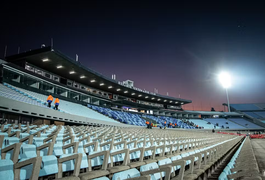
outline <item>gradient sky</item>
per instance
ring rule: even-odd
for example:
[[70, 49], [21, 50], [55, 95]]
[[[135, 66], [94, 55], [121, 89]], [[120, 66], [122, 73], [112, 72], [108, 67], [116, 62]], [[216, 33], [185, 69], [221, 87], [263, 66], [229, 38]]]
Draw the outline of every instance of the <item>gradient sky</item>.
[[19, 46], [21, 52], [31, 49], [39, 48], [42, 43], [50, 45], [50, 38], [54, 38], [54, 47], [73, 58], [78, 54], [80, 62], [86, 66], [99, 72], [109, 77], [115, 73], [118, 80], [133, 80], [136, 87], [152, 91], [157, 88], [160, 94], [173, 96], [193, 100], [192, 104], [184, 106], [184, 109], [197, 110], [210, 110], [212, 106], [217, 110], [223, 110], [222, 103], [226, 102], [225, 90], [221, 87], [217, 79], [217, 74], [222, 71], [226, 71], [232, 74], [232, 86], [229, 92], [231, 103], [265, 103], [265, 1], [254, 0], [236, 1], [189, 1], [185, 3], [180, 1], [103, 1], [97, 0], [84, 4], [74, 0], [70, 5], [63, 1], [52, 2], [46, 1], [36, 1], [31, 3], [24, 1], [5, 1], [0, 12], [0, 55], [2, 59], [4, 52], [4, 46], [8, 46], [7, 55], [16, 54]]

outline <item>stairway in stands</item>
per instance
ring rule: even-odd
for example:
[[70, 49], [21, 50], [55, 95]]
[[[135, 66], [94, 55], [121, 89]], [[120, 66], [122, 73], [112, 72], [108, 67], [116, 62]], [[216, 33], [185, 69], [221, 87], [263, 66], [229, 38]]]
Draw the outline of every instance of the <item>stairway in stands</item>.
[[[101, 120], [111, 122], [118, 123], [118, 122], [104, 115], [90, 109], [83, 105], [71, 102], [70, 101], [60, 100], [59, 111], [62, 112], [80, 116], [89, 118], [97, 120]], [[12, 91], [11, 96], [16, 93], [17, 94], [21, 97], [24, 97], [31, 100], [30, 104], [37, 105], [42, 106], [40, 107], [48, 108], [46, 104], [46, 100], [47, 96], [46, 95], [27, 90], [4, 83], [5, 84], [1, 86], [6, 89], [8, 89], [5, 91], [10, 91], [10, 88]]]
[[[20, 101], [31, 104], [36, 105], [43, 107], [44, 107], [48, 108], [45, 101], [42, 100], [36, 96], [35, 96], [32, 94], [27, 93], [27, 91], [17, 87], [15, 87], [6, 83], [3, 83], [4, 86], [1, 87], [3, 91], [6, 88], [10, 88], [8, 89], [12, 91], [11, 93], [9, 90], [9, 94], [14, 94], [14, 93], [18, 94], [20, 98], [15, 98], [17, 99], [12, 98], [12, 99]], [[31, 100], [29, 101], [21, 100], [24, 98], [22, 97], [29, 99]], [[57, 111], [64, 112], [66, 112], [60, 109]], [[4, 96], [8, 98], [13, 97], [11, 96]], [[54, 108], [53, 104], [52, 107], [53, 108]]]

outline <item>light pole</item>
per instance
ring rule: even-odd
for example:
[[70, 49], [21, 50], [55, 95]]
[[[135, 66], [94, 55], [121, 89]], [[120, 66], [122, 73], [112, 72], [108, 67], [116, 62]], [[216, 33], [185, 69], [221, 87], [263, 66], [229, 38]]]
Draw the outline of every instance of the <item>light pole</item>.
[[228, 92], [227, 87], [226, 89], [225, 87], [226, 91], [227, 98], [228, 106], [228, 111], [231, 112], [230, 110], [230, 106]]
[[230, 112], [229, 96], [228, 95], [228, 88], [231, 87], [231, 79], [229, 74], [225, 72], [221, 73], [219, 76], [219, 80], [221, 84], [223, 87], [224, 89], [225, 87], [227, 97], [228, 111]]

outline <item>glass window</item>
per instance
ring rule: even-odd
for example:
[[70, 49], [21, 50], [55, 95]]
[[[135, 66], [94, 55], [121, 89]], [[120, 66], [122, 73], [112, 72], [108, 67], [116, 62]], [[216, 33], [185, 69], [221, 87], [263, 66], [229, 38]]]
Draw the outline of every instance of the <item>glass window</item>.
[[86, 88], [86, 87], [82, 85], [81, 84], [80, 89], [85, 90]]
[[34, 72], [34, 68], [31, 66], [27, 64], [26, 63], [25, 69], [30, 71]]
[[3, 75], [4, 79], [11, 80], [11, 81], [20, 82], [20, 77], [21, 75], [15, 72], [14, 72], [4, 69], [3, 71]]
[[70, 94], [69, 98], [77, 100], [81, 99], [80, 98], [80, 94], [70, 91], [70, 93], [68, 94]]
[[54, 93], [54, 87], [51, 85], [45, 82], [42, 82], [42, 88], [41, 86], [42, 90], [52, 93]]
[[79, 88], [79, 84], [75, 83], [73, 83], [73, 85], [75, 88]]
[[40, 75], [44, 74], [42, 73], [44, 72], [38, 69], [35, 69], [35, 73], [36, 73]]
[[68, 86], [72, 86], [73, 82], [68, 80], [67, 79], [67, 84]]
[[53, 80], [54, 80], [58, 82], [60, 81], [58, 76], [53, 76]]
[[85, 95], [81, 95], [81, 101], [89, 103], [90, 101], [90, 97]]
[[51, 74], [45, 72], [45, 77], [51, 79], [52, 75], [51, 77]]
[[66, 97], [67, 97], [68, 92], [67, 94], [68, 91], [65, 89], [58, 87], [56, 87], [56, 94]]
[[39, 81], [33, 78], [26, 76], [25, 76], [23, 81], [23, 85], [24, 84], [31, 87], [38, 88], [39, 88]]

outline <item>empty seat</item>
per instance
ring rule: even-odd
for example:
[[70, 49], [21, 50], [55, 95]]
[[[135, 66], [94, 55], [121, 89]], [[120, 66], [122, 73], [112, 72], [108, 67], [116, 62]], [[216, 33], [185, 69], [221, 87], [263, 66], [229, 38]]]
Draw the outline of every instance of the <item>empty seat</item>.
[[131, 178], [140, 177], [140, 173], [137, 169], [133, 168], [134, 169], [131, 169], [124, 171], [116, 173], [113, 175], [112, 180], [118, 180]]
[[[154, 162], [154, 163], [147, 164], [140, 167], [140, 172], [148, 171], [150, 170], [157, 169], [159, 168], [158, 164]], [[162, 177], [160, 173], [156, 173], [151, 175], [151, 180], [157, 180], [161, 178]]]

